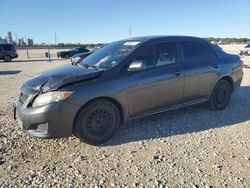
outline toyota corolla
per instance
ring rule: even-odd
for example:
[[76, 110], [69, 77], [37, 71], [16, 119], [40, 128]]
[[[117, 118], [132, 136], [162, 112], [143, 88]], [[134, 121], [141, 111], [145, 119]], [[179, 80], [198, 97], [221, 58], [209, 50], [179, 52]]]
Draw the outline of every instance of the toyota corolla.
[[242, 69], [243, 63], [237, 55], [227, 54], [220, 48], [201, 38], [180, 36], [152, 36], [148, 37], [141, 37], [118, 41], [109, 44], [85, 58], [80, 62], [63, 66], [40, 74], [27, 81], [21, 88], [20, 95], [14, 105], [15, 116], [21, 123], [24, 130], [34, 136], [44, 138], [51, 138], [74, 135], [86, 143], [97, 145], [107, 141], [115, 132], [122, 122], [149, 115], [198, 103], [206, 103], [213, 110], [223, 110], [230, 101], [231, 93], [240, 86], [243, 74]]

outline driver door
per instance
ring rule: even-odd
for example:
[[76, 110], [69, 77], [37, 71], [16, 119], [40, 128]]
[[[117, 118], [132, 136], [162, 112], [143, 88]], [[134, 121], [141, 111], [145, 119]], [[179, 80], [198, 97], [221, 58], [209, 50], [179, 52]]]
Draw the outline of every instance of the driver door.
[[127, 98], [130, 117], [134, 118], [133, 117], [142, 115], [156, 111], [181, 103], [183, 99], [184, 74], [182, 66], [179, 61], [178, 50], [177, 45], [175, 41], [165, 41], [148, 47], [133, 60], [143, 62], [145, 70], [137, 71], [128, 73]]

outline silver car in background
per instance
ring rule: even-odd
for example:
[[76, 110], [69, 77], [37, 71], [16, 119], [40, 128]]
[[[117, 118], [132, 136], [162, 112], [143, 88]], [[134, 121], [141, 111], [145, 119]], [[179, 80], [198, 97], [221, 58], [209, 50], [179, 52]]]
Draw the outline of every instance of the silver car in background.
[[248, 44], [248, 45], [244, 47], [244, 48], [240, 50], [240, 55], [250, 55], [250, 44]]

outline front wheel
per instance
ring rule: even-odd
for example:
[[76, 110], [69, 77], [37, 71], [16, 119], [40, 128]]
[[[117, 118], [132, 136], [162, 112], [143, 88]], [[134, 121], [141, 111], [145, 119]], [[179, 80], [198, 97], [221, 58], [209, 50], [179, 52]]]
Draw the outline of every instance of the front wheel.
[[76, 118], [73, 131], [74, 135], [83, 141], [90, 144], [94, 145], [98, 145], [105, 142], [111, 138], [111, 137], [119, 126], [120, 122], [120, 116], [119, 111], [115, 105], [111, 102], [107, 100], [99, 100], [91, 103], [82, 109], [81, 109]]
[[220, 80], [216, 85], [214, 88], [209, 101], [208, 104], [210, 108], [211, 109], [215, 111], [222, 110], [227, 106], [230, 100], [232, 91], [232, 88], [229, 82], [225, 80]]

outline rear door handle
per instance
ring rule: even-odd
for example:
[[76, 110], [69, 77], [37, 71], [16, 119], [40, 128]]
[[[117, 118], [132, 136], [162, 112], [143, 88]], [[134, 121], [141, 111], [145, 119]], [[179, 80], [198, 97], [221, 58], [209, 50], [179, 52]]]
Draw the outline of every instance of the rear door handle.
[[213, 67], [217, 69], [218, 67], [219, 69], [219, 64], [214, 64]]
[[173, 71], [173, 74], [176, 76], [180, 76], [181, 75], [181, 71], [180, 70], [177, 70]]

